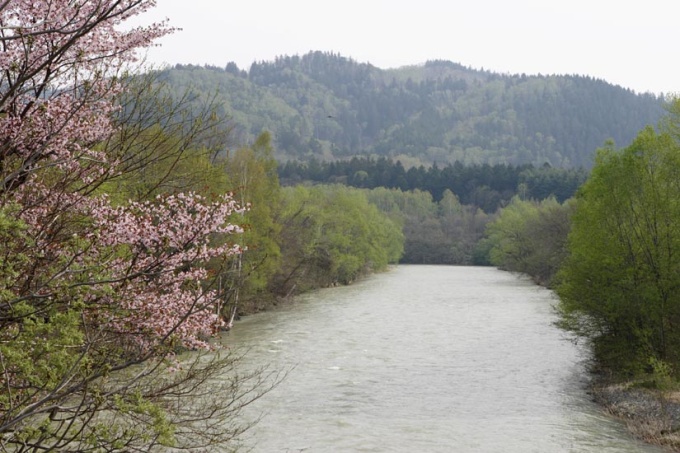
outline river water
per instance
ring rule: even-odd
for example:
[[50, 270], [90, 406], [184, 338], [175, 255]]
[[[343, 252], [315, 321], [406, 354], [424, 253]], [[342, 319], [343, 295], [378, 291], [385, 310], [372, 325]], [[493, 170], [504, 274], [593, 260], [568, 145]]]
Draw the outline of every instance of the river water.
[[658, 451], [631, 438], [621, 423], [602, 414], [586, 393], [585, 352], [554, 325], [554, 294], [519, 276], [489, 268], [402, 265], [353, 285], [313, 292], [278, 310], [246, 317], [223, 340], [234, 349], [248, 348], [247, 362], [252, 366], [264, 365], [291, 370], [284, 382], [249, 408], [250, 418], [263, 413], [263, 419], [243, 437], [243, 444], [255, 452], [625, 452]]

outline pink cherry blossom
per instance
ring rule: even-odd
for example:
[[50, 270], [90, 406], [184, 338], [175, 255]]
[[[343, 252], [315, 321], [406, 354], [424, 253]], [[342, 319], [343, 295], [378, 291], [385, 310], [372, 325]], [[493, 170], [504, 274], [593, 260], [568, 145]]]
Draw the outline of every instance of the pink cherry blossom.
[[18, 217], [25, 223], [27, 243], [14, 245], [31, 263], [14, 289], [17, 300], [37, 301], [53, 300], [66, 305], [76, 301], [85, 305], [84, 320], [90, 327], [113, 335], [140, 351], [148, 351], [161, 342], [173, 341], [188, 347], [207, 347], [205, 340], [222, 322], [215, 304], [220, 296], [210, 284], [208, 267], [242, 251], [229, 240], [229, 236], [242, 230], [228, 221], [232, 214], [243, 210], [228, 194], [210, 201], [195, 193], [173, 194], [142, 203], [134, 202], [114, 206], [106, 195], [92, 195], [99, 184], [116, 174], [117, 161], [95, 146], [114, 132], [115, 97], [124, 89], [119, 75], [138, 59], [138, 50], [152, 45], [155, 39], [173, 31], [165, 22], [125, 30], [124, 22], [156, 5], [154, 0], [13, 0], [0, 3], [0, 188], [0, 207], [17, 206]]

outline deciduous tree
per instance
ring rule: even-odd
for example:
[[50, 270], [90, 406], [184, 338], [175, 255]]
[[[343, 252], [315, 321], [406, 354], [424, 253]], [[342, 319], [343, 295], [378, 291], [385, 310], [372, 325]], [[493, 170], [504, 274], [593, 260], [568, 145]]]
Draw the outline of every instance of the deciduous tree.
[[[239, 431], [226, 419], [255, 396], [227, 381], [222, 385], [213, 383], [216, 372], [234, 364], [231, 358], [190, 361], [171, 360], [177, 351], [188, 348], [208, 349], [207, 340], [223, 322], [218, 315], [220, 297], [205, 266], [208, 261], [223, 260], [241, 251], [228, 240], [215, 240], [241, 231], [229, 221], [231, 214], [243, 210], [229, 195], [206, 197], [192, 192], [151, 195], [149, 191], [130, 202], [106, 195], [107, 183], [163, 154], [129, 152], [127, 145], [142, 141], [121, 139], [121, 105], [126, 89], [124, 69], [135, 60], [135, 52], [172, 30], [163, 23], [125, 30], [125, 21], [155, 5], [153, 0], [107, 0], [93, 1], [48, 0], [0, 2], [0, 273], [0, 448], [15, 451], [147, 451], [155, 445], [204, 446], [230, 439]], [[225, 391], [225, 402], [198, 402], [199, 407], [180, 403], [183, 397], [207, 392]], [[170, 159], [181, 154], [181, 145], [168, 143]], [[147, 127], [158, 120], [132, 116]]]
[[592, 341], [600, 363], [619, 373], [638, 373], [645, 370], [651, 361], [664, 361], [676, 367], [680, 362], [680, 333], [677, 326], [680, 319], [680, 218], [680, 145], [668, 128], [657, 131], [649, 127], [641, 131], [631, 146], [619, 151], [610, 146], [600, 150], [591, 176], [583, 188], [577, 205], [570, 242], [570, 256], [561, 274], [561, 283], [558, 289], [566, 325]]
[[567, 201], [561, 204], [553, 197], [540, 201], [525, 200], [515, 197], [510, 204], [501, 210], [499, 216], [487, 226], [488, 245], [491, 245], [490, 254], [491, 263], [504, 269], [528, 274], [538, 282], [549, 286], [566, 256], [566, 243], [571, 224], [570, 217], [573, 210], [573, 202]]

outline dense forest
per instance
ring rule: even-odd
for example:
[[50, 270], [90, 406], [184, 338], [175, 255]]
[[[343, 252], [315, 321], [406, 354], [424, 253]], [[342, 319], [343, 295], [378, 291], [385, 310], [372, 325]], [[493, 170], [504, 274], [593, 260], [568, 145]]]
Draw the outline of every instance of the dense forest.
[[214, 100], [220, 113], [231, 117], [235, 143], [250, 142], [265, 129], [271, 132], [277, 160], [333, 160], [361, 156], [386, 157], [401, 161], [405, 167], [459, 162], [466, 164], [550, 165], [554, 167], [591, 167], [594, 150], [611, 138], [619, 147], [629, 144], [637, 132], [648, 124], [655, 124], [663, 113], [663, 98], [647, 93], [641, 94], [600, 80], [582, 76], [535, 76], [500, 74], [468, 68], [448, 61], [430, 61], [422, 65], [385, 70], [332, 53], [313, 52], [300, 56], [284, 56], [269, 62], [255, 62], [246, 70], [230, 62], [223, 68], [179, 65], [161, 72], [162, 79], [180, 93], [190, 88], [197, 97]]
[[561, 202], [573, 196], [580, 185], [586, 180], [588, 172], [582, 168], [578, 169], [553, 168], [546, 164], [538, 168], [530, 164], [516, 166], [503, 164], [464, 165], [458, 162], [440, 168], [436, 163], [427, 169], [423, 166], [412, 167], [406, 171], [400, 161], [395, 162], [386, 158], [355, 158], [345, 161], [321, 162], [315, 159], [302, 163], [289, 161], [279, 167], [279, 175], [283, 184], [288, 185], [304, 183], [340, 183], [355, 187], [371, 189], [379, 187], [398, 189], [405, 191], [421, 190], [429, 193], [436, 202], [440, 201], [447, 190], [455, 194], [461, 203], [479, 208], [488, 214], [496, 212], [498, 208], [507, 205], [514, 196], [519, 195], [523, 198], [542, 200], [552, 196]]

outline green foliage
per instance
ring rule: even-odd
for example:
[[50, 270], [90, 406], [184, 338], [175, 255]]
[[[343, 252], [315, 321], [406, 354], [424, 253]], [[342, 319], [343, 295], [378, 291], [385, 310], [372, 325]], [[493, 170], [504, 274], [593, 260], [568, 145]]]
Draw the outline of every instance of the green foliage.
[[[36, 315], [33, 306], [20, 301], [12, 306], [13, 315], [23, 320], [20, 326], [16, 326], [6, 330], [1, 336], [0, 353], [4, 362], [0, 367], [3, 375], [25, 376], [27, 385], [33, 388], [40, 388], [46, 391], [53, 390], [61, 383], [61, 379], [75, 366], [87, 369], [87, 362], [82, 362], [81, 347], [84, 343], [84, 335], [80, 328], [80, 310], [69, 310], [61, 313], [53, 310]], [[20, 402], [24, 395], [19, 392], [12, 395], [2, 395], [0, 398], [13, 398]], [[0, 406], [6, 408], [14, 405], [4, 401]]]
[[427, 169], [423, 166], [410, 168], [406, 171], [400, 161], [384, 158], [361, 158], [355, 157], [349, 160], [328, 162], [312, 160], [305, 162], [288, 162], [280, 167], [279, 174], [284, 184], [293, 184], [308, 181], [323, 183], [341, 183], [356, 187], [367, 188], [375, 188], [380, 187], [427, 191], [437, 201], [441, 200], [445, 191], [448, 190], [456, 194], [462, 204], [475, 206], [490, 214], [510, 202], [511, 198], [517, 194], [524, 198], [543, 199], [553, 196], [561, 202], [573, 196], [577, 189], [587, 179], [587, 172], [583, 169], [554, 168], [547, 165], [536, 167], [529, 165], [464, 165], [459, 162], [441, 167], [435, 164]]
[[11, 287], [21, 271], [28, 262], [28, 257], [21, 252], [21, 244], [25, 242], [28, 246], [32, 242], [25, 232], [26, 226], [16, 215], [19, 208], [15, 205], [10, 204], [0, 208], [0, 244], [4, 244], [4, 247], [0, 248], [0, 287], [0, 303], [5, 303], [13, 297], [13, 293]]
[[650, 357], [649, 362], [651, 370], [651, 378], [653, 387], [658, 390], [661, 391], [664, 397], [668, 397], [668, 392], [676, 391], [678, 387], [678, 383], [674, 376], [673, 367], [668, 363], [655, 357]]
[[524, 263], [526, 259], [530, 254], [533, 245], [527, 231], [529, 225], [536, 222], [538, 218], [538, 208], [535, 203], [514, 198], [511, 204], [502, 210], [498, 218], [487, 226], [487, 235], [494, 245], [490, 252], [490, 259], [492, 264], [510, 270], [521, 271], [526, 267]]
[[474, 206], [462, 205], [456, 196], [448, 188], [444, 192], [442, 198], [438, 203], [433, 200], [429, 192], [419, 190], [403, 191], [397, 189], [375, 188], [368, 192], [369, 200], [381, 210], [402, 225], [405, 239], [402, 263], [429, 264], [485, 264], [474, 258], [478, 242], [483, 235], [484, 227], [491, 217]]
[[130, 200], [150, 200], [158, 195], [190, 191], [202, 193], [206, 195], [226, 192], [227, 182], [222, 170], [219, 166], [215, 165], [211, 150], [195, 144], [191, 147], [181, 143], [182, 138], [162, 130], [157, 126], [153, 126], [141, 134], [130, 138], [128, 143], [118, 145], [128, 147], [130, 153], [146, 153], [143, 164], [102, 185], [100, 191], [105, 192], [116, 202], [122, 204]]
[[570, 218], [573, 208], [573, 203], [567, 202], [561, 204], [552, 197], [539, 202], [526, 200], [515, 197], [509, 205], [501, 210], [499, 216], [487, 226], [486, 234], [489, 241], [483, 245], [489, 249], [490, 262], [503, 269], [525, 273], [544, 285], [550, 284], [566, 255], [566, 242], [570, 227]]
[[[150, 401], [138, 390], [125, 395], [115, 395], [113, 399], [112, 404], [118, 412], [125, 414], [129, 414], [135, 417], [140, 417], [150, 419], [149, 423], [152, 427], [152, 433], [159, 445], [164, 446], [174, 446], [176, 441], [174, 434], [176, 428], [169, 420], [165, 411], [161, 406]], [[137, 426], [130, 426], [128, 430], [140, 430], [134, 434], [138, 436], [150, 436], [151, 434], [143, 431]], [[105, 429], [111, 428], [105, 425], [99, 428], [98, 436], [102, 434], [101, 428]], [[107, 433], [109, 437], [117, 433]], [[128, 437], [131, 433], [127, 433], [124, 437]], [[122, 448], [122, 445], [117, 448]]]
[[350, 283], [368, 272], [383, 270], [390, 263], [396, 263], [400, 257], [403, 249], [403, 236], [398, 225], [368, 202], [365, 192], [338, 185], [307, 187], [301, 186], [283, 189], [282, 234], [282, 266], [272, 283], [272, 289], [278, 294], [285, 295], [295, 291], [303, 291], [316, 287]]
[[596, 357], [601, 364], [620, 373], [635, 374], [648, 369], [649, 359], [664, 361], [675, 369], [680, 361], [680, 333], [677, 328], [680, 317], [680, 219], [680, 145], [667, 128], [658, 132], [649, 127], [641, 132], [630, 146], [620, 151], [610, 146], [600, 150], [591, 176], [581, 191], [569, 241], [570, 255], [561, 273], [558, 290], [565, 325], [593, 342]]
[[311, 52], [305, 55], [278, 57], [274, 61], [253, 63], [247, 72], [239, 70], [233, 63], [224, 68], [179, 65], [164, 72], [163, 77], [180, 92], [190, 87], [202, 98], [216, 96], [221, 112], [232, 117], [241, 142], [252, 141], [263, 129], [272, 131], [278, 160], [338, 159], [358, 155], [384, 156], [402, 160], [408, 167], [458, 161], [468, 164], [549, 164], [555, 167], [591, 167], [591, 151], [610, 138], [622, 145], [628, 145], [638, 130], [657, 121], [663, 113], [663, 100], [649, 94], [639, 94], [589, 77], [505, 75], [471, 69], [447, 61], [430, 61], [424, 65], [385, 70], [331, 53]]
[[263, 297], [262, 293], [266, 291], [269, 279], [278, 269], [280, 257], [280, 226], [278, 220], [281, 198], [279, 182], [276, 171], [277, 165], [272, 155], [271, 136], [266, 132], [261, 134], [251, 146], [241, 148], [221, 163], [227, 179], [227, 184], [244, 205], [248, 203], [250, 207], [239, 222], [246, 228], [239, 242], [242, 247], [246, 248], [246, 253], [239, 260], [241, 279], [238, 283], [241, 297], [245, 299], [255, 299]]
[[[16, 217], [18, 206], [10, 204], [0, 208], [0, 305], [8, 307], [7, 315], [18, 321], [0, 330], [0, 374], [5, 382], [22, 382], [22, 386], [14, 392], [0, 392], [0, 411], [6, 414], [15, 411], [37, 396], [56, 392], [63, 384], [63, 376], [75, 375], [82, 377], [88, 373], [88, 360], [83, 356], [84, 333], [81, 329], [82, 306], [77, 299], [72, 300], [69, 308], [60, 310], [58, 304], [51, 304], [39, 311], [27, 301], [17, 297], [16, 282], [29, 263], [29, 256], [23, 252], [33, 241], [26, 233], [26, 228], [23, 222]], [[33, 436], [28, 432], [24, 435], [28, 439]]]

